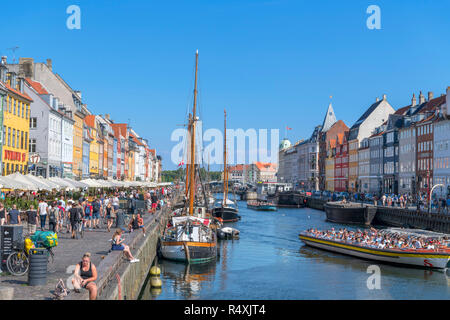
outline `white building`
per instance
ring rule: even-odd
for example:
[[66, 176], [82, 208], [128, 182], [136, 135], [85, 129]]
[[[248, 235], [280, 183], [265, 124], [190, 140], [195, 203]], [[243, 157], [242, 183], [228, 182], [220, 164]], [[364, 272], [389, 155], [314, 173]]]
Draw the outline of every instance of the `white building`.
[[37, 175], [46, 177], [61, 176], [70, 177], [72, 174], [71, 170], [64, 170], [64, 164], [69, 163], [71, 164], [73, 160], [73, 127], [72, 112], [66, 109], [64, 105], [60, 103], [58, 98], [53, 96], [53, 94], [48, 92], [41, 83], [27, 79], [25, 83], [24, 90], [33, 100], [30, 109], [30, 139], [29, 150], [30, 158], [39, 159], [38, 163], [30, 163], [30, 171]]

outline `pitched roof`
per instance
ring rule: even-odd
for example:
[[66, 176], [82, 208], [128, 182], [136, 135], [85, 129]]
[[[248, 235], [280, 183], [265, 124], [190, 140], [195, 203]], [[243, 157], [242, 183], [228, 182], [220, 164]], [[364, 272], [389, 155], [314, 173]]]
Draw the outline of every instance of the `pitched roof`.
[[384, 100], [380, 100], [371, 105], [365, 112], [353, 125], [350, 129], [350, 130], [352, 129], [359, 128], [359, 127], [362, 123]]
[[412, 105], [408, 105], [408, 106], [403, 107], [397, 110], [394, 114], [399, 115], [405, 115], [407, 111], [408, 111], [411, 106]]
[[331, 103], [329, 105], [323, 122], [321, 131], [324, 132], [328, 131], [334, 123], [336, 123], [337, 120]]
[[276, 171], [277, 169], [277, 164], [272, 163], [256, 162], [255, 163], [256, 167], [261, 171], [267, 171], [265, 172], [272, 171]]
[[424, 107], [419, 111], [421, 112], [431, 112], [435, 111], [437, 107], [441, 106], [442, 104], [446, 103], [446, 96], [444, 95], [439, 97], [438, 97], [428, 101], [429, 102], [426, 102]]
[[49, 94], [46, 90], [42, 85], [42, 84], [36, 81], [31, 80], [30, 78], [25, 78], [26, 82], [39, 94], [41, 95], [42, 94], [44, 95]]
[[25, 99], [30, 101], [31, 102], [33, 101], [31, 97], [30, 97], [25, 93], [23, 93], [17, 90], [12, 88], [8, 83], [3, 83], [4, 86], [10, 91], [19, 96], [20, 96]]
[[84, 119], [84, 121], [88, 127], [95, 128], [95, 115], [86, 115]]

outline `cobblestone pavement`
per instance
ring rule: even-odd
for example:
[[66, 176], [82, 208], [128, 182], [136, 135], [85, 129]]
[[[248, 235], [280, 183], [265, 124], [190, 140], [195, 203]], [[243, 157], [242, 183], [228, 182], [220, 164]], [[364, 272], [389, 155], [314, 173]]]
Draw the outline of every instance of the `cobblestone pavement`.
[[[0, 277], [0, 286], [5, 287], [14, 287], [14, 300], [48, 300], [53, 298], [52, 293], [59, 279], [62, 279], [65, 283], [67, 278], [71, 276], [74, 270], [68, 272], [68, 267], [77, 264], [81, 259], [83, 254], [87, 252], [91, 253], [92, 262], [96, 265], [107, 255], [111, 247], [110, 240], [113, 234], [115, 228], [111, 228], [111, 232], [107, 232], [106, 224], [99, 229], [86, 230], [83, 238], [75, 239], [71, 239], [71, 234], [64, 232], [58, 232], [58, 245], [53, 251], [55, 255], [54, 260], [54, 266], [47, 275], [47, 286], [28, 286], [28, 278], [27, 274], [19, 277], [5, 274], [5, 271]], [[152, 216], [150, 213], [143, 216], [145, 224]], [[124, 234], [126, 244], [127, 233]], [[24, 233], [26, 229], [26, 225], [24, 225]], [[6, 265], [2, 269], [6, 270]]]

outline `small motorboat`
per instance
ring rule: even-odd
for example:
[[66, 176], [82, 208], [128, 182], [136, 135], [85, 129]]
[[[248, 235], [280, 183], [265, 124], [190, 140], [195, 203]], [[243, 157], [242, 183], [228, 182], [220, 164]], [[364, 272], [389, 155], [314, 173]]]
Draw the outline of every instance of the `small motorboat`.
[[236, 229], [231, 227], [224, 227], [217, 230], [217, 237], [222, 240], [237, 239], [239, 239], [239, 230]]

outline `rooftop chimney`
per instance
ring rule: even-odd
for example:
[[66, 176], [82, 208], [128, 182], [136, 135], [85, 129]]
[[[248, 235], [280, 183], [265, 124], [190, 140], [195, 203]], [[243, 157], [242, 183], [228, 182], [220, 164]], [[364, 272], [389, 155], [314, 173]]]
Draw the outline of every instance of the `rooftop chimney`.
[[419, 99], [419, 104], [421, 104], [425, 102], [425, 100], [424, 96], [420, 90]]
[[416, 104], [416, 100], [414, 92], [413, 95], [411, 102], [411, 106], [414, 107]]
[[383, 100], [386, 100], [386, 96], [387, 98], [386, 94], [383, 94]]
[[376, 101], [377, 102], [380, 100], [377, 96]]
[[51, 70], [49, 71], [52, 71], [52, 60], [51, 59], [47, 59], [46, 62], [47, 67]]
[[1, 59], [1, 64], [6, 65], [7, 61], [7, 56], [2, 56]]
[[105, 114], [105, 119], [110, 120], [110, 115], [109, 114]]
[[428, 101], [432, 100], [433, 98], [433, 92], [428, 92]]

